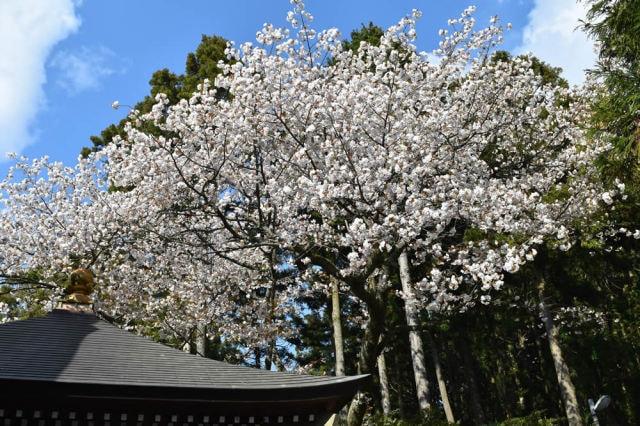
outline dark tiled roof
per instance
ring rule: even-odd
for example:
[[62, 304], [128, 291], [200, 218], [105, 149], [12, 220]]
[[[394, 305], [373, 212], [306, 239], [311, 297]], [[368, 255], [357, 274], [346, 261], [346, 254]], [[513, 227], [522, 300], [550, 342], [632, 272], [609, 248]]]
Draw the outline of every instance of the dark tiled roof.
[[90, 314], [55, 310], [44, 317], [12, 322], [0, 326], [0, 380], [29, 380], [62, 383], [208, 389], [253, 389], [257, 390], [324, 387], [349, 382], [361, 382], [364, 377], [305, 376], [289, 373], [273, 372], [229, 364], [192, 355], [163, 345], [120, 329]]

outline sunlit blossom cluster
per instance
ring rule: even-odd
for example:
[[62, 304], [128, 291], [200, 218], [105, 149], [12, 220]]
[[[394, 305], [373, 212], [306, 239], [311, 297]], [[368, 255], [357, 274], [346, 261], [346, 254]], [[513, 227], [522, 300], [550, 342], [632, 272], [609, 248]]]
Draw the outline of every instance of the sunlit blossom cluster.
[[607, 319], [605, 313], [601, 312], [589, 307], [583, 306], [573, 306], [571, 307], [562, 307], [558, 309], [554, 316], [554, 321], [558, 323], [563, 328], [565, 332], [570, 332], [579, 333], [583, 329], [597, 332], [602, 330], [606, 325]]
[[[414, 43], [420, 11], [414, 11], [385, 32], [378, 46], [362, 42], [358, 51], [345, 50], [337, 30], [315, 31], [302, 2], [296, 1], [288, 18], [291, 30], [267, 24], [257, 34], [257, 44], [229, 45], [219, 78], [202, 84], [192, 98], [173, 105], [161, 94], [150, 115], [133, 114], [125, 136], [71, 168], [43, 160], [21, 161], [0, 187], [0, 269], [8, 274], [36, 268], [48, 280], [79, 265], [94, 269], [101, 287], [100, 308], [114, 315], [142, 320], [154, 318], [176, 334], [188, 334], [199, 322], [216, 323], [221, 333], [253, 345], [289, 333], [286, 316], [297, 309], [296, 300], [314, 287], [313, 274], [329, 274], [340, 280], [348, 294], [350, 279], [375, 276], [385, 264], [394, 264], [400, 251], [407, 250], [415, 267], [414, 283], [421, 306], [437, 310], [491, 302], [491, 294], [504, 286], [504, 273], [513, 273], [536, 256], [536, 246], [548, 240], [570, 247], [575, 223], [614, 199], [622, 191], [601, 188], [595, 177], [594, 159], [608, 147], [596, 140], [588, 140], [581, 125], [588, 113], [588, 90], [544, 84], [532, 69], [530, 57], [494, 62], [490, 52], [501, 42], [503, 29], [495, 18], [482, 30], [476, 30], [472, 7], [451, 22], [434, 53], [418, 52]], [[148, 133], [138, 124], [151, 120], [161, 131]]]

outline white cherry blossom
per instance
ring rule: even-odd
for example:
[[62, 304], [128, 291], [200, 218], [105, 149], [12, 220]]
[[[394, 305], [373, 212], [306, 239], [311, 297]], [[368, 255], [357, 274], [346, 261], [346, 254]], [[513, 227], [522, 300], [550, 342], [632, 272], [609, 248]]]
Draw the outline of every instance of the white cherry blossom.
[[[416, 50], [416, 10], [386, 31], [378, 47], [363, 42], [357, 52], [344, 50], [337, 30], [313, 31], [312, 17], [298, 0], [288, 18], [292, 30], [265, 24], [257, 34], [258, 44], [229, 45], [226, 54], [235, 61], [219, 64], [223, 72], [214, 82], [204, 82], [192, 98], [171, 106], [165, 95], [158, 95], [152, 113], [141, 116], [133, 110], [126, 135], [71, 168], [46, 160], [20, 161], [0, 187], [0, 270], [7, 275], [36, 269], [49, 281], [77, 266], [93, 267], [101, 286], [101, 308], [113, 314], [141, 320], [153, 318], [178, 334], [188, 334], [199, 322], [215, 322], [226, 337], [257, 346], [288, 332], [286, 316], [314, 282], [314, 274], [331, 274], [358, 298], [366, 290], [365, 282], [396, 261], [398, 253], [406, 249], [422, 275], [413, 277], [421, 306], [441, 310], [474, 302], [491, 303], [491, 293], [504, 286], [504, 277], [535, 257], [535, 246], [548, 239], [568, 248], [576, 221], [589, 216], [624, 188], [603, 190], [595, 177], [594, 159], [608, 147], [588, 138], [581, 124], [588, 115], [589, 88], [566, 88], [544, 83], [533, 71], [528, 56], [506, 61], [491, 61], [491, 52], [502, 40], [502, 29], [495, 18], [482, 30], [476, 30], [472, 7], [450, 23], [433, 55]], [[151, 121], [163, 131], [161, 136], [141, 130], [144, 121]]]

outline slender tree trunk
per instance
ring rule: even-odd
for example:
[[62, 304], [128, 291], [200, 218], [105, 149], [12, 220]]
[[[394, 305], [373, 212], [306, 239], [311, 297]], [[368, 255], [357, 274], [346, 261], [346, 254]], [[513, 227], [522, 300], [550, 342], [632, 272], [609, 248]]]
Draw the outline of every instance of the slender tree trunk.
[[205, 323], [200, 323], [197, 328], [196, 347], [196, 351], [199, 356], [206, 357], [207, 341], [207, 328]]
[[403, 250], [398, 259], [400, 274], [400, 278], [405, 299], [405, 311], [406, 319], [409, 330], [409, 337], [416, 390], [419, 406], [422, 411], [428, 411], [431, 407], [430, 403], [429, 386], [423, 349], [423, 343], [418, 328], [419, 326], [417, 302], [411, 281], [410, 269], [409, 262], [406, 250]]
[[391, 407], [390, 396], [386, 365], [385, 356], [384, 352], [378, 356], [377, 363], [381, 394], [381, 399], [383, 412], [385, 416], [389, 416], [391, 411]]
[[[537, 359], [540, 360], [539, 365], [539, 371], [538, 373], [541, 379], [543, 390], [543, 395], [554, 395], [554, 388], [551, 387], [551, 382], [546, 379], [547, 373], [545, 362], [543, 362], [546, 358], [546, 352], [548, 345], [546, 345], [542, 339], [534, 339], [535, 348], [536, 354]], [[536, 316], [536, 325], [540, 319], [539, 312]]]
[[336, 376], [345, 376], [344, 351], [344, 347], [341, 322], [341, 311], [339, 293], [339, 284], [337, 279], [331, 278], [332, 319], [332, 323], [335, 349], [335, 372]]
[[429, 346], [436, 374], [436, 377], [445, 413], [447, 422], [451, 423], [455, 423], [453, 412], [449, 399], [445, 380], [442, 372], [441, 363], [440, 365], [438, 350], [436, 346], [435, 341], [427, 330], [425, 337], [427, 341], [427, 345]]
[[[273, 325], [276, 305], [275, 303], [276, 291], [278, 280], [276, 268], [277, 266], [277, 253], [274, 248], [271, 252], [270, 260], [271, 280], [272, 282], [267, 294], [267, 302], [269, 305], [269, 313], [267, 318], [267, 322], [269, 325]], [[272, 336], [266, 351], [265, 358], [265, 369], [270, 371], [274, 361], [277, 356], [276, 351], [276, 337]]]
[[582, 421], [578, 402], [577, 400], [575, 387], [571, 379], [569, 367], [564, 359], [558, 338], [559, 334], [559, 330], [554, 321], [551, 313], [545, 301], [544, 293], [545, 281], [541, 278], [538, 286], [540, 301], [539, 305], [541, 318], [546, 330], [547, 338], [551, 355], [553, 360], [561, 395], [565, 409], [569, 426], [582, 426]]

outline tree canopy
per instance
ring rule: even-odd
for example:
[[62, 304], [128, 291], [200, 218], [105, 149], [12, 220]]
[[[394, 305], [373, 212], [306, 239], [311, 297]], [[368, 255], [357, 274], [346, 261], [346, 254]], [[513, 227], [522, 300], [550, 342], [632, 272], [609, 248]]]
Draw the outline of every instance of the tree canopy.
[[[341, 319], [346, 372], [374, 374], [375, 380], [351, 406], [349, 423], [403, 420], [438, 424], [441, 406], [448, 420], [474, 424], [527, 416], [533, 421], [566, 416], [570, 425], [581, 424], [588, 414], [586, 399], [605, 391], [613, 395], [612, 420], [632, 425], [639, 417], [638, 284], [636, 199], [637, 181], [614, 166], [620, 158], [629, 163], [636, 155], [618, 148], [634, 138], [629, 109], [633, 102], [618, 88], [618, 69], [633, 75], [633, 23], [618, 14], [634, 9], [633, 2], [593, 2], [591, 31], [603, 40], [601, 79], [571, 88], [555, 68], [533, 57], [496, 51], [504, 32], [497, 18], [477, 30], [472, 7], [450, 21], [437, 50], [425, 55], [415, 47], [417, 10], [384, 31], [369, 22], [344, 41], [336, 29], [313, 30], [312, 15], [296, 0], [286, 29], [267, 24], [257, 33], [257, 44], [228, 45], [222, 38], [205, 36], [196, 51], [188, 55], [183, 76], [162, 69], [152, 75], [150, 95], [136, 105], [127, 119], [104, 130], [74, 168], [42, 159], [18, 161], [10, 176], [0, 183], [0, 271], [6, 279], [0, 298], [0, 316], [14, 320], [26, 303], [46, 304], [67, 271], [80, 266], [95, 270], [101, 294], [97, 308], [114, 320], [178, 346], [205, 339], [204, 355], [232, 358], [263, 368], [296, 368], [321, 375], [338, 372], [336, 328], [330, 309]], [[612, 101], [624, 106], [626, 124], [613, 119], [606, 108]], [[604, 67], [606, 60], [620, 56], [614, 71]]]

